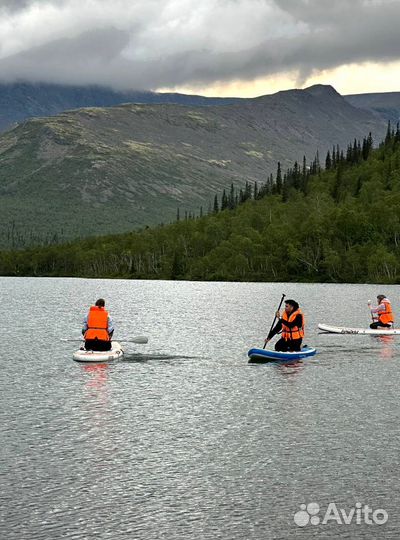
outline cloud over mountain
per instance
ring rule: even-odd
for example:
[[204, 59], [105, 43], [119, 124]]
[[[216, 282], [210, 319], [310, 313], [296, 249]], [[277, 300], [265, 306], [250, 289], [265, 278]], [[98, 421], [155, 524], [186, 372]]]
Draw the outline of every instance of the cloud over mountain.
[[0, 8], [0, 81], [22, 80], [82, 84], [104, 84], [118, 88], [155, 89], [160, 87], [207, 84], [219, 81], [246, 80], [290, 71], [296, 73], [298, 79], [305, 79], [313, 73], [345, 64], [373, 61], [382, 63], [400, 59], [398, 24], [400, 17], [400, 2], [391, 0], [339, 0], [332, 2], [325, 0], [205, 0], [201, 2], [190, 0], [112, 0], [2, 0]]

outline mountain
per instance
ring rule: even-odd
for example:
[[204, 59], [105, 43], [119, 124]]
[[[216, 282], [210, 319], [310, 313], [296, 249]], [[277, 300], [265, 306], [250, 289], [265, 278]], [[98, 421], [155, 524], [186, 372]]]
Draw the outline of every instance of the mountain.
[[[129, 91], [123, 92], [100, 86], [72, 86], [43, 83], [16, 82], [18, 83], [0, 83], [0, 132], [5, 131], [30, 118], [56, 115], [67, 110], [88, 107], [108, 107], [128, 103], [157, 104], [176, 104], [194, 107], [201, 106], [228, 105], [247, 101], [242, 98], [218, 98], [176, 93], [159, 93], [147, 91]], [[346, 100], [354, 106], [374, 111], [393, 122], [397, 122], [400, 117], [400, 92], [345, 95]]]
[[297, 159], [313, 158], [317, 150], [323, 155], [333, 144], [346, 145], [349, 140], [362, 137], [370, 132], [380, 139], [386, 131], [386, 123], [371, 112], [353, 107], [331, 87], [318, 85], [304, 90], [292, 90], [222, 106], [195, 108], [177, 105], [151, 105], [129, 104], [107, 108], [88, 108], [71, 111], [52, 117], [29, 120], [0, 136], [0, 245], [23, 246], [33, 242], [56, 241], [85, 236], [128, 231], [136, 227], [170, 221], [175, 218], [177, 206], [192, 211], [207, 206], [214, 193], [230, 186], [243, 186], [247, 182], [264, 182], [280, 160], [284, 169]]
[[41, 83], [43, 84], [18, 83], [6, 84], [2, 83], [0, 87], [0, 132], [4, 131], [29, 118], [36, 117], [43, 117], [57, 114], [67, 110], [85, 107], [107, 107], [127, 103], [161, 104], [169, 103], [193, 106], [221, 105], [234, 103], [241, 100], [237, 98], [208, 98], [201, 96], [172, 93], [136, 92], [118, 92], [106, 87], [94, 86], [69, 86]]
[[325, 171], [293, 168], [280, 187], [277, 183], [262, 193], [258, 191], [249, 193], [249, 199], [228, 209], [196, 219], [187, 219], [162, 227], [150, 228], [136, 233], [88, 239], [70, 244], [10, 252], [0, 252], [0, 275], [30, 275], [166, 279], [261, 281], [300, 281], [368, 283], [400, 283], [400, 129], [395, 135], [386, 137], [384, 144], [373, 150], [367, 138], [362, 148], [351, 147], [346, 155], [335, 159]]
[[354, 106], [372, 111], [383, 117], [387, 120], [390, 120], [394, 125], [400, 121], [400, 92], [389, 92], [385, 93], [371, 93], [355, 95], [348, 95], [344, 97], [348, 102]]

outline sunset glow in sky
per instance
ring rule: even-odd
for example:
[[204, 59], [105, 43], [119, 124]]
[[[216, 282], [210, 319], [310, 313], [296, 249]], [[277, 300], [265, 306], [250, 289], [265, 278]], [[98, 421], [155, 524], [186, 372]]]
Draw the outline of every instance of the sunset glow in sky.
[[295, 88], [304, 88], [316, 84], [330, 84], [342, 95], [375, 92], [381, 92], [400, 91], [400, 61], [385, 64], [371, 63], [345, 65], [332, 70], [324, 70], [313, 75], [305, 81], [299, 81], [296, 77], [296, 73], [285, 73], [268, 77], [261, 77], [252, 81], [238, 81], [215, 83], [205, 86], [189, 86], [163, 88], [159, 91], [175, 91], [183, 93], [226, 97], [230, 96], [247, 97], [254, 97]]

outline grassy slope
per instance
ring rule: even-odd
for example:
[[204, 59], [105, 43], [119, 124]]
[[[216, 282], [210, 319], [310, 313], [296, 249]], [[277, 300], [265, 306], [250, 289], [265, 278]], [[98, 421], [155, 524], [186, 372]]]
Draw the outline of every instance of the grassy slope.
[[0, 273], [8, 275], [70, 275], [94, 277], [116, 277], [231, 280], [260, 280], [271, 281], [290, 280], [400, 283], [400, 139], [392, 140], [386, 146], [374, 151], [368, 160], [353, 166], [345, 164], [338, 170], [327, 171], [310, 178], [306, 195], [292, 188], [287, 203], [278, 194], [267, 196], [260, 200], [251, 200], [232, 211], [227, 210], [201, 219], [185, 221], [136, 233], [87, 240], [69, 245], [22, 252], [0, 254]]
[[0, 246], [10, 245], [12, 239], [17, 247], [44, 238], [67, 239], [97, 234], [127, 231], [139, 226], [174, 220], [177, 206], [190, 210], [206, 207], [213, 194], [233, 183], [239, 187], [246, 182], [264, 181], [268, 173], [275, 171], [277, 161], [281, 161], [284, 167], [304, 154], [312, 158], [317, 148], [323, 151], [334, 141], [343, 144], [351, 137], [362, 135], [371, 130], [381, 136], [385, 128], [382, 121], [365, 112], [352, 107], [329, 87], [318, 87], [305, 91], [286, 92], [222, 107], [192, 108], [174, 105], [134, 105], [76, 110], [55, 117], [31, 120], [0, 137]]

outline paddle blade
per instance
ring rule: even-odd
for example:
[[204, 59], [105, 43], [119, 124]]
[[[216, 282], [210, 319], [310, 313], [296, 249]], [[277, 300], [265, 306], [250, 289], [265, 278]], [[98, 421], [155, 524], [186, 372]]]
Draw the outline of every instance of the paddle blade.
[[144, 336], [137, 336], [127, 340], [122, 340], [120, 341], [130, 342], [138, 344], [147, 344], [148, 342], [148, 337]]

